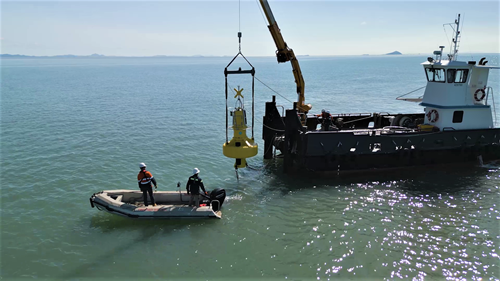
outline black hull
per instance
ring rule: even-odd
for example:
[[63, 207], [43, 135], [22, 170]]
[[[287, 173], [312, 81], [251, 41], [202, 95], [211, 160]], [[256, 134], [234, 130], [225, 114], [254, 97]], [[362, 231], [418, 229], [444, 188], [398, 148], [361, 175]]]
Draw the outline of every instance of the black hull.
[[[270, 160], [273, 156], [273, 150], [279, 150], [284, 157], [284, 173], [294, 173], [298, 171], [325, 172], [359, 171], [368, 170], [379, 170], [438, 164], [474, 162], [500, 160], [500, 128], [468, 130], [454, 130], [448, 127], [443, 131], [386, 131], [381, 128], [392, 125], [389, 120], [397, 119], [401, 114], [396, 115], [384, 114], [370, 114], [336, 115], [349, 123], [351, 127], [341, 128], [337, 131], [319, 131], [315, 129], [318, 123], [314, 120], [309, 120], [303, 125], [296, 110], [286, 110], [286, 117], [281, 117], [273, 102], [267, 102], [263, 133], [265, 153], [264, 157]], [[407, 114], [414, 120], [418, 120], [421, 116], [417, 114]]]
[[289, 167], [290, 170], [299, 169], [304, 169], [308, 171], [321, 172], [334, 172], [364, 170], [381, 170], [399, 168], [440, 164], [473, 163], [479, 163], [479, 156], [482, 156], [482, 161], [486, 162], [500, 159], [500, 145], [491, 145], [487, 146], [460, 148], [455, 148], [435, 150], [405, 150], [395, 153], [352, 154], [348, 155], [344, 154], [334, 154], [329, 156], [306, 156], [294, 163], [293, 167]]

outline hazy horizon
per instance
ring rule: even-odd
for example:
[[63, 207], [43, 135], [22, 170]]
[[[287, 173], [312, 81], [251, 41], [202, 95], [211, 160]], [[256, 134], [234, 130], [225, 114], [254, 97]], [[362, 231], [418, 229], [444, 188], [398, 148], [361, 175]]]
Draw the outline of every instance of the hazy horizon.
[[[254, 1], [164, 1], [148, 2], [126, 1], [66, 1], [57, 2], [43, 1], [18, 2], [14, 1], [2, 1], [1, 49], [4, 54], [23, 54], [35, 56], [52, 56], [64, 54], [85, 55], [96, 53], [108, 56], [230, 56], [238, 52], [238, 30], [243, 33], [241, 49], [244, 56], [274, 56], [276, 48], [260, 6]], [[442, 1], [438, 2], [422, 1], [402, 1], [268, 1], [287, 45], [298, 55], [306, 56], [371, 55], [390, 53], [396, 50], [404, 54], [430, 54], [441, 45], [445, 46], [444, 53], [449, 53], [452, 29], [442, 24], [454, 22], [457, 14], [461, 12], [462, 33], [460, 53], [500, 53], [499, 10], [499, 1]]]

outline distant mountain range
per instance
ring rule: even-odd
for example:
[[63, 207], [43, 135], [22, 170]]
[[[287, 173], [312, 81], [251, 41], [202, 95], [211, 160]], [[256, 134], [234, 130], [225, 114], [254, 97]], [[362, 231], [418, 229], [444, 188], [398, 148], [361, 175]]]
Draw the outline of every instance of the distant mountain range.
[[[159, 58], [163, 57], [168, 58], [168, 57], [172, 58], [179, 57], [177, 58], [188, 57], [196, 58], [199, 57], [232, 57], [230, 56], [211, 56], [195, 55], [189, 56], [167, 55], [141, 56], [108, 56], [100, 54], [95, 54], [88, 55], [76, 55], [68, 54], [64, 55], [44, 56], [36, 56], [16, 54], [0, 54], [0, 58], [128, 58], [126, 57], [133, 58], [133, 57], [140, 58]], [[402, 55], [402, 53], [398, 51], [393, 51], [384, 55]], [[309, 57], [309, 55], [297, 55], [297, 57]], [[370, 54], [362, 54], [362, 56], [370, 56]]]
[[0, 54], [0, 57], [5, 58], [68, 58], [87, 57], [105, 57], [104, 55], [96, 54], [94, 54], [86, 56], [80, 56], [68, 54], [69, 55], [65, 55], [45, 56], [34, 56], [24, 55], [14, 54], [16, 55], [8, 54]]
[[145, 56], [107, 56], [99, 54], [86, 55], [80, 56], [82, 55], [75, 55], [69, 54], [65, 55], [43, 56], [32, 56], [28, 55], [12, 54], [0, 54], [0, 58], [123, 58], [127, 57], [148, 58], [169, 57], [215, 57], [213, 56], [204, 56], [200, 55], [186, 56], [169, 56], [165, 55]]

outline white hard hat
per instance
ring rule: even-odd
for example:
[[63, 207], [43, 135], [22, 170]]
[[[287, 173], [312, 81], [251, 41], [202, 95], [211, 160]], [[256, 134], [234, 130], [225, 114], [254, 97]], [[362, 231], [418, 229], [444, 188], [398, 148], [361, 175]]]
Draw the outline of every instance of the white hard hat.
[[331, 112], [328, 110], [325, 112], [329, 114]]
[[146, 164], [144, 163], [140, 163], [139, 166], [141, 168], [146, 168]]
[[201, 171], [197, 168], [194, 168], [193, 170], [193, 174], [197, 174]]

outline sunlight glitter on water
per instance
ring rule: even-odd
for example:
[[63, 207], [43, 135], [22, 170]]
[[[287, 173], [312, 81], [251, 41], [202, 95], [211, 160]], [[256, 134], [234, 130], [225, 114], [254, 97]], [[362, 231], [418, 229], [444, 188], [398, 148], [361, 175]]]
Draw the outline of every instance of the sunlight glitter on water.
[[[309, 280], [314, 279], [440, 279], [451, 277], [462, 279], [499, 279], [499, 198], [500, 165], [492, 162], [481, 167], [419, 169], [330, 179], [302, 178], [283, 175], [281, 159], [266, 161], [259, 155], [250, 160], [254, 169], [241, 169], [239, 182], [235, 177], [232, 159], [225, 159], [221, 153], [225, 123], [215, 111], [224, 109], [223, 100], [203, 89], [219, 89], [222, 98], [221, 70], [227, 63], [226, 58], [204, 58], [203, 70], [208, 76], [192, 75], [200, 72], [200, 67], [191, 60], [183, 66], [181, 59], [148, 61], [136, 59], [90, 60], [69, 60], [80, 67], [65, 67], [66, 60], [29, 60], [9, 63], [32, 63], [33, 67], [9, 67], [2, 63], [2, 193], [2, 258], [2, 277], [26, 277], [54, 279], [117, 278], [133, 279], [150, 278], [195, 279], [228, 278]], [[186, 180], [195, 166], [201, 168], [206, 186], [226, 188], [227, 197], [222, 210], [223, 219], [215, 221], [137, 221], [114, 216], [91, 208], [88, 200], [90, 195], [104, 189], [136, 189], [137, 162], [147, 162], [162, 190], [176, 190], [175, 183]], [[327, 91], [310, 98], [334, 108], [343, 103], [342, 110], [372, 110], [375, 101], [380, 110], [408, 111], [408, 106], [388, 102], [395, 99], [390, 92], [371, 84], [365, 96], [339, 95], [333, 100]], [[420, 63], [420, 58], [402, 57], [390, 61], [362, 58], [343, 60], [332, 58], [306, 60], [304, 70], [343, 75], [344, 67], [361, 66], [392, 69], [411, 62]], [[279, 92], [296, 93], [287, 73], [280, 74], [274, 58], [261, 58], [255, 67], [276, 73], [272, 82], [281, 87]], [[259, 106], [270, 99], [269, 90], [257, 85]], [[334, 90], [340, 93], [353, 92], [359, 83], [352, 81]], [[404, 76], [396, 86], [401, 90], [416, 80]], [[311, 74], [307, 85], [323, 85], [325, 80]], [[421, 70], [408, 67], [403, 72], [421, 74]], [[192, 271], [192, 264], [203, 264], [200, 271]], [[22, 183], [11, 181], [12, 174], [22, 179]], [[139, 128], [150, 133], [146, 137], [138, 132]], [[262, 117], [263, 105], [255, 109]], [[256, 140], [261, 141], [260, 132], [256, 129]], [[139, 105], [148, 104], [148, 111]], [[416, 105], [409, 109], [422, 110]]]
[[[415, 196], [396, 190], [386, 190], [387, 185], [380, 182], [363, 186], [370, 190], [368, 195], [345, 199], [349, 201], [343, 209], [343, 216], [339, 234], [335, 225], [322, 223], [323, 219], [318, 220], [318, 224], [311, 227], [311, 238], [302, 249], [309, 247], [317, 247], [317, 254], [328, 260], [323, 264], [318, 264], [317, 278], [330, 278], [344, 270], [349, 273], [372, 271], [377, 272], [386, 271], [390, 278], [424, 277], [429, 275], [436, 277], [440, 275], [434, 272], [441, 271], [441, 276], [448, 277], [467, 275], [472, 278], [491, 274], [490, 265], [478, 261], [487, 257], [498, 258], [493, 240], [487, 240], [489, 232], [485, 225], [471, 224], [471, 220], [477, 221], [477, 212], [481, 213], [482, 206], [478, 206], [472, 191], [458, 196], [444, 193], [436, 194], [420, 194]], [[380, 226], [364, 227], [357, 227], [360, 222], [371, 217], [379, 217]], [[464, 206], [453, 214], [448, 211], [443, 214], [439, 211], [445, 208], [458, 209], [463, 202], [473, 203], [476, 207]], [[377, 257], [365, 265], [354, 262], [361, 255]], [[491, 204], [487, 218], [494, 218], [496, 204]], [[484, 249], [473, 253], [467, 247], [470, 243]], [[345, 193], [359, 193], [359, 191], [345, 189]], [[499, 261], [492, 261], [493, 268]], [[460, 235], [461, 232], [466, 232], [467, 236]], [[481, 200], [485, 195], [481, 195], [477, 200]], [[458, 235], [460, 241], [453, 240]], [[476, 260], [472, 262], [463, 259]], [[322, 254], [322, 251], [331, 254]], [[359, 247], [360, 242], [364, 247]]]

